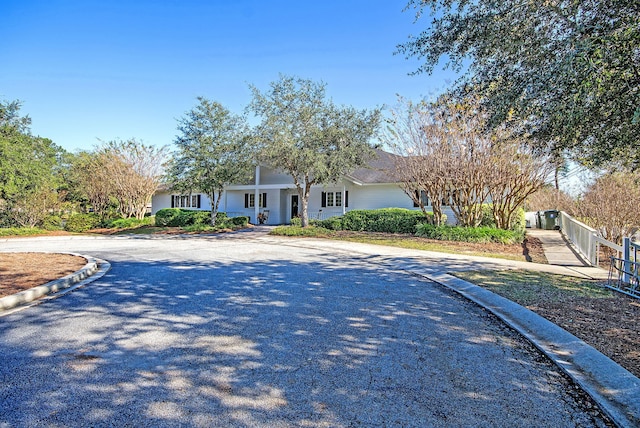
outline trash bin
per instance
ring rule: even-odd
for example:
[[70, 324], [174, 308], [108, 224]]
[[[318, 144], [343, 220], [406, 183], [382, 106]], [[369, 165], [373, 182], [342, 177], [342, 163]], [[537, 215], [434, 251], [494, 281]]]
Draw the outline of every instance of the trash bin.
[[539, 213], [540, 219], [540, 228], [547, 230], [555, 230], [559, 229], [558, 218], [559, 211], [555, 210], [547, 210]]

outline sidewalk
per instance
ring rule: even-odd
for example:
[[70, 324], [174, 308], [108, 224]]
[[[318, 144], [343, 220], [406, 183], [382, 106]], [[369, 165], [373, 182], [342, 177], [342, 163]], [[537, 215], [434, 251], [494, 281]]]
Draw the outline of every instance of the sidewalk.
[[526, 231], [527, 235], [534, 237], [540, 240], [542, 244], [544, 253], [549, 265], [557, 266], [561, 266], [578, 272], [593, 279], [600, 279], [604, 280], [608, 279], [608, 272], [600, 268], [590, 266], [565, 238], [559, 230], [548, 230], [531, 228]]

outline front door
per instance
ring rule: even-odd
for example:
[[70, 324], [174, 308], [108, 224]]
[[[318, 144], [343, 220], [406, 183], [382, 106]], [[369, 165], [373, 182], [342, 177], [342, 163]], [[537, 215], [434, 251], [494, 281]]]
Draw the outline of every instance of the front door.
[[294, 218], [298, 217], [299, 213], [299, 208], [298, 210], [299, 204], [299, 195], [296, 194], [291, 196], [291, 214], [290, 218]]

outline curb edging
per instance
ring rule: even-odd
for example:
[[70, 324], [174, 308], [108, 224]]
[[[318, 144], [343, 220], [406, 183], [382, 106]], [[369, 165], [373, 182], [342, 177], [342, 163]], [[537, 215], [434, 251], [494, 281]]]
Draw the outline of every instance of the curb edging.
[[483, 288], [446, 273], [429, 274], [412, 272], [452, 290], [489, 311], [523, 336], [544, 354], [588, 394], [618, 427], [640, 427], [640, 379], [594, 348], [565, 330], [530, 310], [520, 305]]
[[72, 253], [63, 253], [84, 258], [87, 260], [86, 265], [81, 269], [64, 277], [49, 282], [43, 285], [38, 286], [7, 296], [0, 298], [0, 314], [5, 311], [21, 306], [29, 304], [43, 297], [72, 287], [89, 278], [101, 269], [102, 265], [107, 265], [107, 271], [110, 266], [107, 262], [90, 256]]

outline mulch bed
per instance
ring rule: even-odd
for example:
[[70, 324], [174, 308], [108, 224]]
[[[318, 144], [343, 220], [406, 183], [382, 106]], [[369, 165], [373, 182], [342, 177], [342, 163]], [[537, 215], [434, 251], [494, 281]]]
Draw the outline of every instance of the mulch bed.
[[0, 297], [10, 295], [60, 278], [75, 272], [79, 270], [85, 266], [87, 262], [83, 257], [63, 254], [37, 253], [0, 253]]

